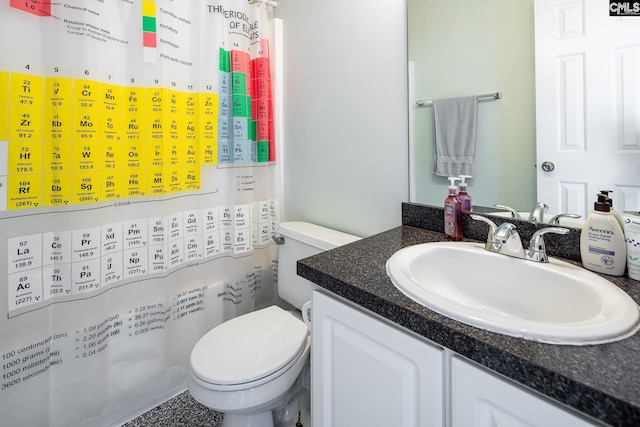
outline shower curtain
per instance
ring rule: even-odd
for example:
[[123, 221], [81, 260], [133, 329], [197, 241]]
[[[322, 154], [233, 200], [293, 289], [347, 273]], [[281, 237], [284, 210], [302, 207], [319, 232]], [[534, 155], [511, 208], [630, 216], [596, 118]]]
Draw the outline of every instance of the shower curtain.
[[232, 317], [274, 302], [278, 250], [270, 238], [279, 221], [279, 175], [276, 161], [272, 87], [272, 7], [263, 1], [229, 0], [67, 0], [58, 3], [41, 0], [4, 0], [0, 5], [0, 277], [4, 285], [0, 294], [0, 424], [4, 426], [101, 426], [118, 424], [184, 389], [190, 350], [198, 339], [212, 327]]

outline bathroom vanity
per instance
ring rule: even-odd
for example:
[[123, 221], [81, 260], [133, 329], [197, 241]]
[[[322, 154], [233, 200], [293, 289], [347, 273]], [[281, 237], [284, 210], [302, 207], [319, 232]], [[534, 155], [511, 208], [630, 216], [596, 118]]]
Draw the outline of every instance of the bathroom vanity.
[[[319, 285], [313, 299], [313, 404], [315, 421], [322, 425], [395, 425], [456, 426], [524, 425], [601, 426], [640, 426], [640, 333], [620, 341], [598, 345], [576, 346], [545, 344], [494, 333], [469, 326], [432, 311], [406, 297], [391, 282], [385, 271], [386, 260], [402, 247], [444, 240], [444, 235], [438, 231], [441, 209], [405, 204], [403, 208], [403, 225], [357, 242], [299, 261], [298, 274]], [[572, 241], [577, 237], [574, 233], [565, 240], [551, 241], [548, 247], [553, 257], [564, 253], [569, 261], [576, 259]], [[625, 277], [603, 276], [627, 292], [636, 302], [640, 301], [640, 283]], [[465, 231], [476, 240], [482, 240], [483, 229]]]

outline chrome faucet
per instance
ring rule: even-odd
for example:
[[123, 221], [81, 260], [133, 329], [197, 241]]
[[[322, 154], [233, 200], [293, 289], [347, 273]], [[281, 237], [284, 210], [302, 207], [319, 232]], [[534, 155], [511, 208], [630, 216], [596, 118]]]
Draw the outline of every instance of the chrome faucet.
[[543, 223], [544, 221], [544, 215], [547, 211], [549, 207], [545, 204], [541, 202], [537, 202], [535, 206], [532, 209], [529, 216], [529, 221], [535, 223]]
[[522, 243], [520, 236], [515, 225], [507, 222], [503, 223], [498, 226], [491, 220], [483, 216], [475, 214], [471, 214], [471, 218], [475, 220], [484, 222], [489, 225], [489, 230], [485, 250], [496, 253], [537, 262], [548, 262], [548, 257], [543, 237], [546, 233], [564, 234], [568, 233], [569, 229], [561, 227], [548, 227], [540, 229], [535, 232], [530, 240], [528, 249], [524, 249]]

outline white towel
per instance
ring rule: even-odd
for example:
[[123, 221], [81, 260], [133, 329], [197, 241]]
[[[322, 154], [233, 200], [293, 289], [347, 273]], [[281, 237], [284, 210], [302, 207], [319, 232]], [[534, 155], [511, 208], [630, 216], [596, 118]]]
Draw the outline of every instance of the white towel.
[[476, 141], [477, 101], [475, 96], [435, 100], [433, 102], [435, 142], [434, 174], [441, 176], [474, 175], [473, 167], [474, 155]]

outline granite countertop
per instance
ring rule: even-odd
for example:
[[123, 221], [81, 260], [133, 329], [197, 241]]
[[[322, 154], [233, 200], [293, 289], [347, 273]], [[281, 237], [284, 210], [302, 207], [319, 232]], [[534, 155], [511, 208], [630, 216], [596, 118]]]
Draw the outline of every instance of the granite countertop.
[[[640, 426], [640, 333], [618, 342], [597, 345], [575, 346], [545, 344], [498, 334], [472, 327], [431, 311], [402, 294], [392, 283], [386, 274], [385, 265], [389, 257], [401, 248], [417, 244], [445, 240], [442, 233], [408, 225], [402, 226], [299, 261], [298, 274], [327, 290], [509, 378], [607, 424], [615, 426]], [[636, 302], [640, 302], [640, 282], [624, 277], [603, 276], [629, 293]]]

